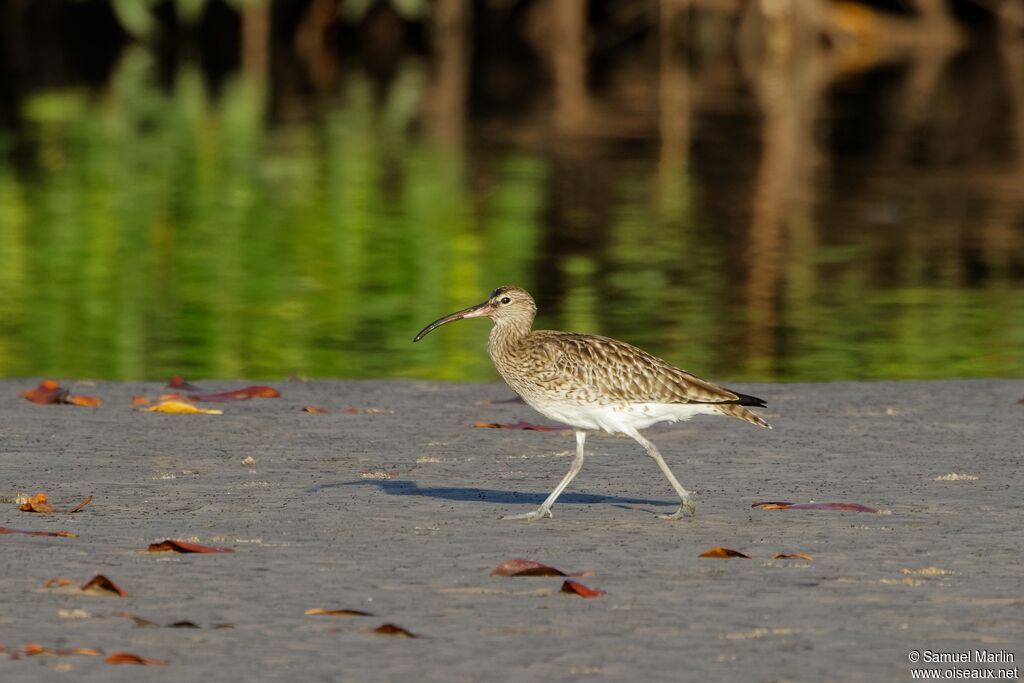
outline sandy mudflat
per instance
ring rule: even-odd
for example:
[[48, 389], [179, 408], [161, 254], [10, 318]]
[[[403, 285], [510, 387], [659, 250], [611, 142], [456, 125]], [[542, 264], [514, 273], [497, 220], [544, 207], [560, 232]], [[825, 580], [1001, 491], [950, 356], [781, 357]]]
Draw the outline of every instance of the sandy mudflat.
[[[505, 386], [401, 382], [278, 382], [283, 398], [222, 405], [222, 417], [134, 413], [128, 407], [132, 394], [159, 392], [157, 384], [70, 385], [107, 401], [101, 409], [34, 405], [16, 396], [33, 381], [0, 381], [0, 527], [75, 531], [77, 539], [0, 535], [0, 643], [14, 650], [27, 643], [133, 652], [171, 662], [166, 668], [113, 667], [94, 657], [0, 658], [1, 681], [187, 681], [572, 680], [909, 681], [908, 650], [1007, 649], [1024, 661], [1024, 405], [1024, 383], [1007, 381], [734, 386], [767, 399], [774, 432], [711, 416], [647, 431], [698, 502], [697, 518], [671, 523], [653, 517], [677, 506], [668, 484], [634, 442], [612, 437], [589, 438], [590, 461], [545, 521], [531, 523], [498, 521], [499, 513], [525, 511], [538, 504], [568, 468], [573, 441], [568, 434], [469, 428], [474, 421], [545, 421], [522, 404], [481, 405], [481, 400], [511, 397]], [[593, 570], [582, 582], [608, 592], [593, 601], [561, 594], [559, 578], [490, 578], [489, 569], [515, 556], [532, 558], [568, 570]], [[130, 593], [124, 600], [40, 589], [45, 579], [62, 575], [82, 580], [103, 572]], [[878, 508], [883, 514], [750, 509], [759, 500], [856, 502]], [[22, 513], [13, 502], [16, 493], [37, 491], [64, 505], [94, 494], [93, 504], [75, 515]], [[236, 548], [233, 555], [157, 555], [140, 552], [151, 542], [171, 537]], [[191, 620], [201, 629], [141, 628], [114, 611], [126, 611], [160, 623]], [[310, 607], [362, 609], [377, 615], [369, 618], [305, 617]], [[380, 413], [311, 415], [299, 411], [304, 406], [383, 408]], [[749, 560], [697, 559], [709, 546], [730, 546], [754, 557]], [[394, 622], [424, 637], [413, 640], [370, 634], [368, 628]], [[814, 562], [769, 560], [775, 552], [811, 553]], [[208, 389], [239, 388], [248, 382], [204, 382]], [[952, 472], [978, 479], [935, 480]]]

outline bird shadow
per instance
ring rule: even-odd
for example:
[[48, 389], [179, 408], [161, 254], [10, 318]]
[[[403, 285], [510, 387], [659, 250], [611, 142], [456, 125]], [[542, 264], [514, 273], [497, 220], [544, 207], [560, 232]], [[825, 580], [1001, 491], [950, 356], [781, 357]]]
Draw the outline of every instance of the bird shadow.
[[[529, 493], [513, 491], [462, 487], [421, 487], [413, 480], [355, 480], [321, 484], [306, 489], [306, 493], [315, 493], [327, 489], [349, 486], [372, 486], [378, 488], [387, 495], [406, 496], [418, 496], [455, 501], [477, 501], [498, 504], [540, 505], [547, 497], [547, 493]], [[582, 493], [563, 493], [558, 499], [558, 504], [593, 504], [604, 503], [618, 506], [637, 505], [672, 506], [678, 505], [678, 501], [671, 501]]]

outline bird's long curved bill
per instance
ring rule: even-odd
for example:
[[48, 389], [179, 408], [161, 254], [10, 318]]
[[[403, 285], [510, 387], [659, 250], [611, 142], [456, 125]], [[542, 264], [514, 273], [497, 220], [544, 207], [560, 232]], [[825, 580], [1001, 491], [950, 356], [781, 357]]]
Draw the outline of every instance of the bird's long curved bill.
[[412, 341], [417, 342], [435, 329], [447, 323], [466, 318], [487, 316], [492, 310], [489, 300], [482, 303], [447, 315], [431, 323], [422, 329], [415, 337]]

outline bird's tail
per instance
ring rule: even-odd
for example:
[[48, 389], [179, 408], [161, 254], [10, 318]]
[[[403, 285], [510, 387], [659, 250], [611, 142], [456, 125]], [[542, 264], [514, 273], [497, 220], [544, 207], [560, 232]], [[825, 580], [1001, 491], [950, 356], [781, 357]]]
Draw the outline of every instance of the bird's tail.
[[735, 417], [746, 421], [758, 426], [771, 429], [773, 427], [760, 416], [747, 408], [737, 404], [722, 404], [716, 406], [719, 412], [725, 415]]

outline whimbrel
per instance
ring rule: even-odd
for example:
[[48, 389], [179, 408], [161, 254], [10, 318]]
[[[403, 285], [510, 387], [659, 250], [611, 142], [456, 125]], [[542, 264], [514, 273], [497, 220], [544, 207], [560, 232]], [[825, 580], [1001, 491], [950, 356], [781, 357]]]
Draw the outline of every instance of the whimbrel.
[[695, 507], [690, 494], [678, 481], [653, 443], [640, 434], [640, 430], [661, 422], [677, 422], [703, 413], [735, 417], [762, 427], [772, 427], [747, 406], [766, 407], [762, 399], [725, 389], [699, 378], [629, 344], [607, 337], [552, 331], [531, 331], [537, 308], [532, 296], [520, 287], [504, 286], [495, 289], [484, 302], [442, 317], [422, 329], [413, 340], [418, 341], [441, 325], [465, 318], [489, 317], [494, 321], [488, 344], [489, 355], [504, 380], [526, 403], [545, 416], [572, 426], [576, 434], [576, 456], [567, 474], [536, 511], [502, 518], [534, 520], [551, 516], [551, 506], [582, 468], [587, 429], [626, 434], [639, 443], [656, 463], [682, 500], [679, 510], [672, 515], [658, 515], [666, 519], [678, 519], [694, 513]]

